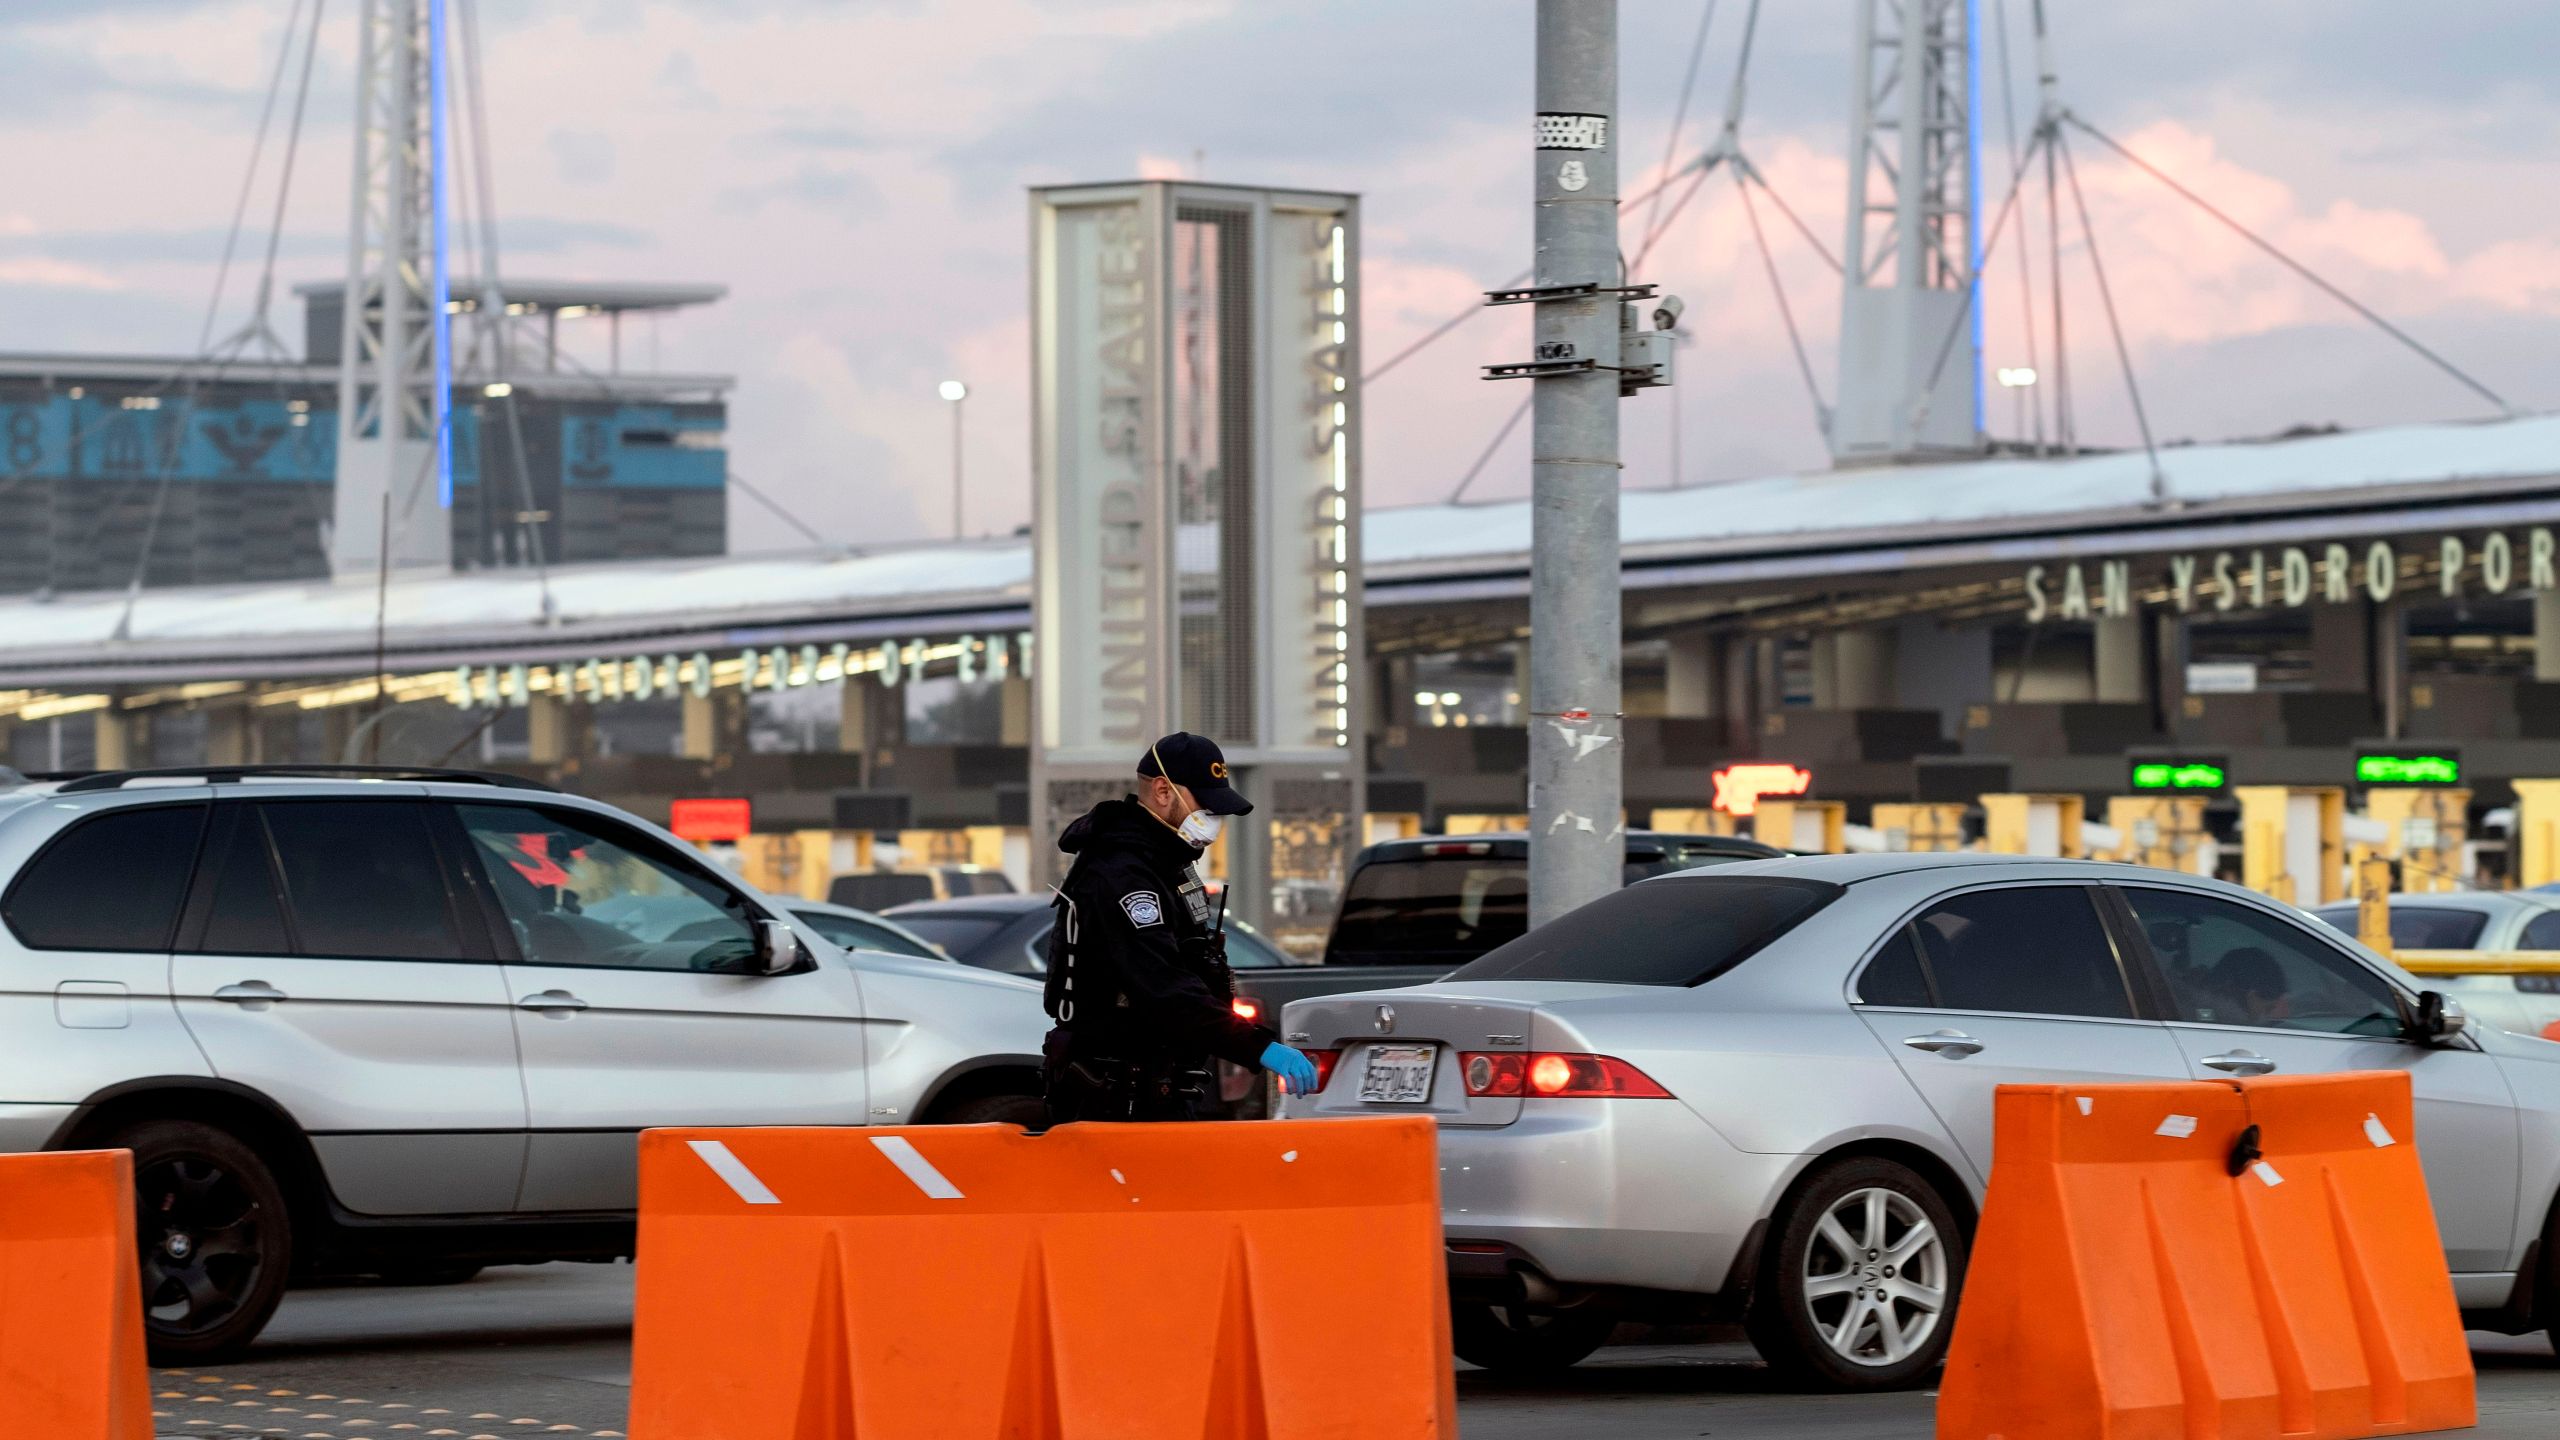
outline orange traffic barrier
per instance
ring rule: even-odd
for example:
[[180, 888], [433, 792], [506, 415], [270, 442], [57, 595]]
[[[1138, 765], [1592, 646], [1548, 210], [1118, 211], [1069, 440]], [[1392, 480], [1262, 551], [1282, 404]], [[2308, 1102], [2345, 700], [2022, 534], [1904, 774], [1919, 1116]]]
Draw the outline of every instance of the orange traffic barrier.
[[0, 1414], [8, 1417], [10, 1432], [56, 1440], [151, 1440], [152, 1423], [134, 1223], [135, 1203], [129, 1151], [0, 1155]]
[[854, 1129], [656, 1130], [643, 1135], [631, 1426], [635, 1440], [1082, 1440], [1416, 1440], [1457, 1434], [1434, 1127], [1426, 1118], [1380, 1120], [1064, 1126], [1035, 1137], [1009, 1126]]
[[1995, 1164], [1940, 1394], [1939, 1440], [2328, 1440], [2469, 1426], [2476, 1418], [2471, 1364], [2417, 1156], [2408, 1076], [2398, 1072], [2226, 1082], [2086, 1086], [2002, 1086], [1996, 1100]]

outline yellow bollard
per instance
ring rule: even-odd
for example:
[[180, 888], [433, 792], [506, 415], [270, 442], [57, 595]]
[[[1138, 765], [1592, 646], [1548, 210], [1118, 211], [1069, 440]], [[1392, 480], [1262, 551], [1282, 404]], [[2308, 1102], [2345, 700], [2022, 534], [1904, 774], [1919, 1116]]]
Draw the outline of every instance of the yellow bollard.
[[1872, 827], [1884, 837], [1886, 850], [1898, 852], [1946, 852], [1964, 849], [1963, 820], [1966, 807], [1959, 803], [1878, 803], [1872, 809]]
[[2339, 787], [2240, 786], [2232, 791], [2242, 806], [2243, 884], [2282, 902], [2312, 907], [2345, 897], [2344, 791]]
[[2560, 779], [2520, 779], [2512, 782], [2517, 795], [2513, 883], [2523, 889], [2560, 881]]
[[2208, 797], [2191, 794], [2148, 794], [2112, 797], [2107, 801], [2106, 824], [2126, 837], [2117, 858], [2132, 863], [2193, 873], [2205, 873], [2198, 869], [2207, 834], [2205, 819]]
[[2359, 862], [2356, 871], [2356, 891], [2358, 903], [2358, 938], [2361, 943], [2387, 957], [2395, 953], [2389, 926], [2389, 898], [2392, 888], [2391, 864], [2380, 857], [2369, 857]]
[[1702, 807], [1660, 807], [1653, 811], [1649, 828], [1657, 832], [1679, 834], [1701, 834], [1736, 838], [1743, 834], [1742, 818], [1722, 810]]
[[2381, 857], [2402, 862], [2400, 888], [2405, 893], [2447, 893], [2469, 888], [2462, 872], [2471, 790], [2458, 788], [2412, 787], [2375, 787], [2366, 792], [2367, 815], [2390, 828], [2390, 838], [2378, 852]]
[[1753, 836], [1761, 842], [1785, 849], [1830, 854], [1845, 852], [1845, 802], [1763, 799], [1755, 807]]
[[2082, 859], [2085, 853], [2082, 829], [2085, 818], [2085, 801], [2077, 794], [1997, 793], [1981, 796], [1986, 818], [1985, 849], [1988, 853]]

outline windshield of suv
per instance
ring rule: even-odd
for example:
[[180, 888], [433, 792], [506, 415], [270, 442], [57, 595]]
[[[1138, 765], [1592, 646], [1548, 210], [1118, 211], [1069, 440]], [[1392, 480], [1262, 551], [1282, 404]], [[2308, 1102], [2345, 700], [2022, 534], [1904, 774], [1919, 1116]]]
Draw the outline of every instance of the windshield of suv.
[[965, 911], [900, 912], [893, 917], [899, 925], [937, 947], [952, 958], [967, 961], [975, 951], [1020, 917], [1017, 912]]
[[[2395, 904], [2389, 908], [2389, 931], [2393, 949], [2426, 949], [2463, 950], [2476, 948], [2489, 918], [2484, 912], [2446, 908]], [[2359, 907], [2352, 905], [2324, 907], [2312, 912], [2318, 919], [2351, 936], [2359, 932]]]
[[1576, 909], [1456, 970], [1446, 980], [1580, 980], [1633, 985], [1692, 986], [1705, 982], [1743, 962], [1844, 892], [1841, 886], [1811, 880], [1762, 876], [1704, 876], [1631, 886]]
[[835, 912], [801, 909], [792, 913], [832, 943], [847, 949], [868, 949], [931, 959], [948, 959], [928, 946], [920, 945], [884, 925]]

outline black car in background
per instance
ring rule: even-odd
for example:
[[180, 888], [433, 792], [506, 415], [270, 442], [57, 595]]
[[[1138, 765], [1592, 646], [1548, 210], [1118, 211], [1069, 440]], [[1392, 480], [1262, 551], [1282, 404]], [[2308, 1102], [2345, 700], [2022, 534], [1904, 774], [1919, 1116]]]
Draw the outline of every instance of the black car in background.
[[[882, 913], [885, 918], [938, 947], [944, 954], [961, 963], [1018, 975], [1035, 976], [1046, 973], [1046, 940], [1054, 919], [1048, 893], [979, 895], [898, 905]], [[1247, 923], [1232, 915], [1226, 918], [1228, 963], [1237, 970], [1273, 968], [1294, 963]]]
[[[1035, 977], [1046, 973], [1047, 938], [1055, 920], [1047, 893], [974, 896], [901, 905], [884, 912], [884, 918], [934, 944], [955, 961], [1010, 974]], [[1249, 993], [1245, 976], [1267, 975], [1295, 963], [1239, 917], [1226, 917], [1227, 958], [1238, 977], [1237, 1012], [1251, 1019], [1265, 1018], [1265, 1002]], [[1250, 1073], [1220, 1060], [1218, 1098], [1227, 1115], [1250, 1119], [1267, 1113], [1267, 1101]]]
[[[1468, 836], [1426, 836], [1380, 842], [1360, 851], [1322, 958], [1325, 966], [1435, 966], [1453, 969], [1527, 932], [1529, 837], [1516, 831]], [[1624, 882], [1720, 863], [1783, 857], [1790, 852], [1747, 838], [1635, 831], [1627, 835]]]

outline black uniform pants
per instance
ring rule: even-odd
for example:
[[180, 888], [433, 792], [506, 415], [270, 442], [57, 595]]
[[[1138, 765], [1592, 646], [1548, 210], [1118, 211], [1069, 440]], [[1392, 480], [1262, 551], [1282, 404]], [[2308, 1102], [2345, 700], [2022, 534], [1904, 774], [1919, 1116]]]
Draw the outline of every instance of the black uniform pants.
[[1083, 1121], [1149, 1122], [1197, 1120], [1203, 1115], [1213, 1074], [1205, 1060], [1196, 1067], [1173, 1062], [1137, 1063], [1101, 1058], [1070, 1058], [1063, 1031], [1053, 1031], [1045, 1055], [1046, 1107], [1051, 1125]]

